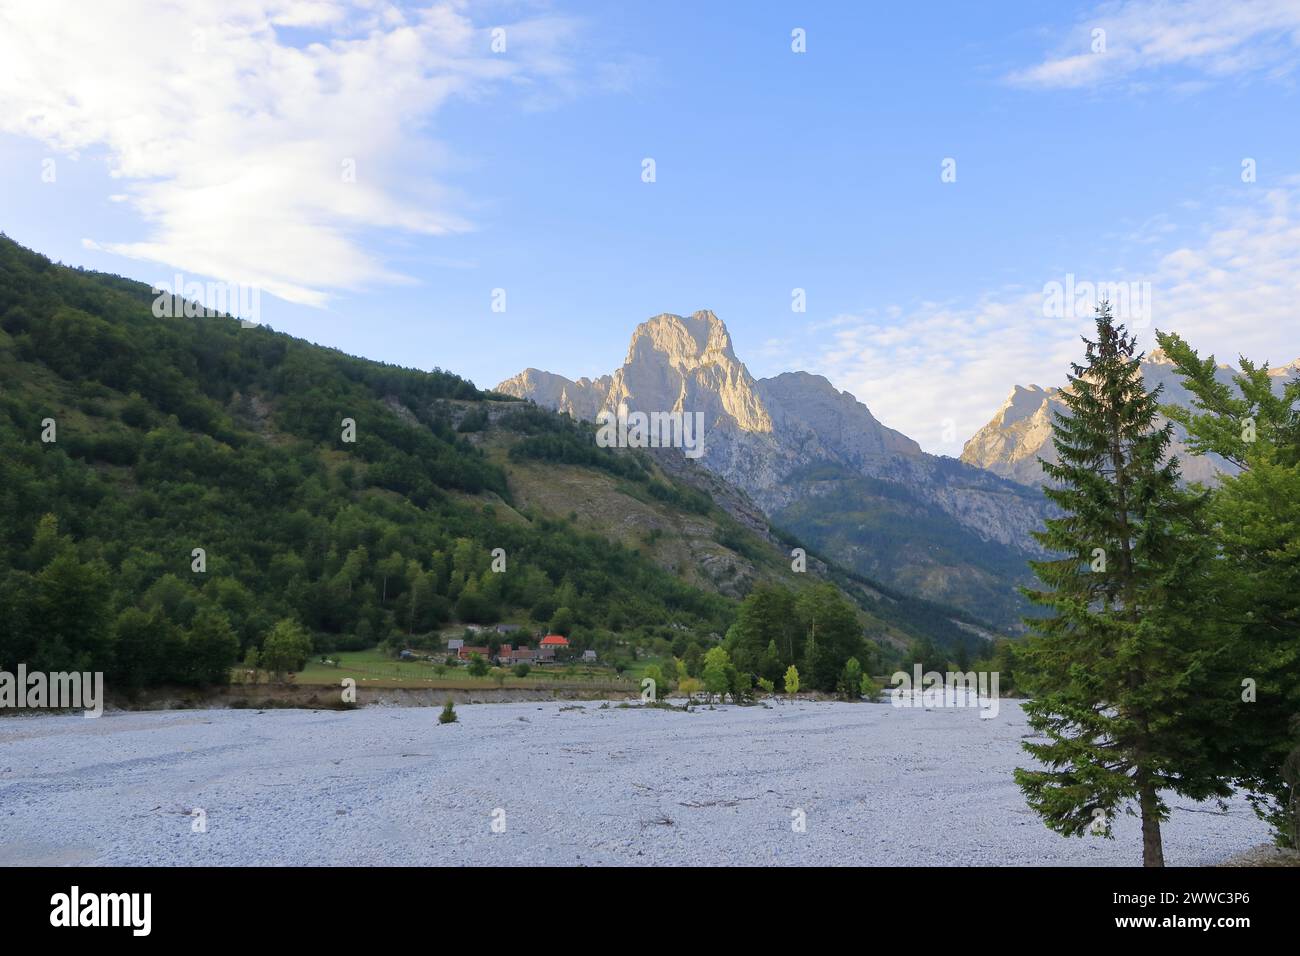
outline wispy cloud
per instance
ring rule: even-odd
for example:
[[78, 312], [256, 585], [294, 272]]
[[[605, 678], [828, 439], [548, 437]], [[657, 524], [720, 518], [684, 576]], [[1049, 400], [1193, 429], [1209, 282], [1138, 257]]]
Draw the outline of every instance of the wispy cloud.
[[1163, 71], [1178, 69], [1178, 75], [1170, 80], [1172, 86], [1183, 91], [1193, 90], [1212, 80], [1229, 76], [1251, 74], [1278, 77], [1292, 73], [1300, 61], [1300, 5], [1292, 0], [1183, 0], [1131, 0], [1104, 4], [1070, 28], [1057, 48], [1038, 64], [1011, 72], [1006, 79], [1015, 84], [1038, 88], [1077, 88], [1119, 83], [1155, 82]]
[[[1063, 277], [1049, 274], [1040, 284], [1000, 290], [966, 302], [930, 303], [839, 317], [810, 330], [801, 343], [767, 343], [766, 351], [784, 350], [787, 361], [822, 374], [863, 401], [881, 421], [908, 434], [932, 452], [958, 455], [966, 438], [988, 421], [1015, 384], [1062, 385], [1070, 362], [1082, 358], [1079, 336], [1092, 330], [1088, 317], [1055, 318], [1045, 315], [1043, 286]], [[1097, 277], [1097, 281], [1151, 282], [1150, 313], [1131, 322], [1144, 349], [1155, 347], [1153, 328], [1179, 332], [1204, 354], [1214, 352], [1220, 361], [1234, 362], [1239, 354], [1277, 365], [1300, 357], [1300, 182], [1292, 182], [1216, 209], [1187, 242], [1174, 242], [1159, 216], [1150, 222], [1158, 247], [1144, 275]]]
[[[116, 180], [113, 199], [133, 206], [143, 220], [143, 239], [88, 235], [86, 244], [191, 273], [258, 287], [290, 301], [322, 306], [332, 291], [404, 279], [387, 267], [369, 239], [378, 230], [437, 237], [472, 229], [467, 200], [446, 185], [451, 158], [431, 130], [434, 116], [451, 98], [503, 93], [524, 107], [545, 106], [575, 89], [575, 67], [566, 52], [579, 25], [572, 19], [541, 15], [513, 24], [476, 23], [467, 4], [454, 0], [414, 9], [376, 0], [180, 0], [152, 5], [146, 16], [132, 0], [0, 2], [0, 130], [38, 138], [57, 150], [103, 157]], [[493, 53], [491, 28], [504, 25], [506, 50]]]

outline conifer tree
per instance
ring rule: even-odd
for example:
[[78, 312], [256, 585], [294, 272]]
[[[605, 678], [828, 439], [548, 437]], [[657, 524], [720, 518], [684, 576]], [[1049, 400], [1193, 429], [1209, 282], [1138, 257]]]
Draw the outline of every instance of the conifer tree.
[[1237, 784], [1248, 792], [1257, 811], [1274, 825], [1279, 843], [1300, 846], [1300, 627], [1300, 377], [1291, 377], [1279, 391], [1268, 365], [1258, 367], [1243, 357], [1230, 387], [1220, 379], [1221, 371], [1213, 355], [1204, 359], [1177, 334], [1156, 332], [1160, 343], [1192, 396], [1193, 407], [1162, 406], [1163, 413], [1187, 429], [1189, 446], [1195, 453], [1214, 452], [1236, 465], [1240, 473], [1224, 475], [1212, 495], [1209, 513], [1220, 556], [1215, 563], [1211, 616], [1206, 619], [1231, 647], [1218, 695], [1229, 703], [1226, 726], [1207, 737], [1207, 745], [1226, 744]]
[[1204, 578], [1213, 555], [1203, 525], [1203, 497], [1180, 489], [1178, 460], [1167, 456], [1172, 426], [1158, 424], [1158, 394], [1145, 391], [1134, 342], [1103, 301], [1096, 313], [1096, 340], [1086, 339], [1086, 364], [1075, 364], [1063, 397], [1069, 414], [1057, 414], [1053, 433], [1060, 464], [1042, 463], [1052, 483], [1046, 492], [1062, 513], [1035, 536], [1055, 557], [1031, 564], [1043, 587], [1023, 590], [1028, 599], [1051, 610], [1050, 617], [1026, 620], [1031, 629], [1023, 659], [1034, 698], [1025, 705], [1031, 727], [1047, 740], [1023, 745], [1043, 766], [1015, 771], [1028, 802], [1050, 828], [1065, 835], [1111, 834], [1111, 820], [1120, 809], [1141, 817], [1144, 866], [1164, 865], [1160, 824], [1169, 812], [1161, 793], [1169, 790], [1198, 800], [1230, 792], [1211, 751], [1204, 747], [1206, 673], [1217, 651], [1200, 622]]

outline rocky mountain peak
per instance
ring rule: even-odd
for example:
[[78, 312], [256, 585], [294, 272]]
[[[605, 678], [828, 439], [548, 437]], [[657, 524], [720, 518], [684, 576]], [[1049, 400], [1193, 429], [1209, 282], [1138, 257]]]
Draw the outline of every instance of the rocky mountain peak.
[[1056, 396], [1057, 390], [1053, 388], [1045, 389], [1037, 385], [1021, 386], [1016, 384], [995, 416], [995, 420], [1004, 428], [1009, 427], [1040, 412], [1048, 401]]
[[[1032, 385], [1015, 387], [991, 420], [974, 434], [962, 449], [961, 460], [1026, 485], [1039, 486], [1046, 480], [1038, 458], [1055, 463], [1058, 459], [1053, 442], [1053, 413], [1069, 413], [1059, 389]], [[1193, 398], [1176, 372], [1172, 359], [1158, 347], [1144, 356], [1140, 368], [1147, 389], [1160, 386], [1162, 403], [1192, 407]], [[1213, 454], [1194, 455], [1186, 448], [1187, 434], [1176, 424], [1169, 452], [1179, 458], [1184, 479], [1211, 484], [1223, 473], [1234, 474], [1236, 467]], [[1233, 388], [1232, 368], [1219, 364], [1215, 374], [1220, 382]], [[1288, 373], [1269, 370], [1275, 378], [1274, 388], [1279, 394]]]
[[640, 324], [634, 331], [625, 362], [628, 365], [652, 359], [647, 353], [658, 353], [672, 366], [680, 368], [694, 368], [711, 363], [738, 364], [726, 325], [710, 310], [702, 310], [685, 317], [669, 313], [660, 314]]

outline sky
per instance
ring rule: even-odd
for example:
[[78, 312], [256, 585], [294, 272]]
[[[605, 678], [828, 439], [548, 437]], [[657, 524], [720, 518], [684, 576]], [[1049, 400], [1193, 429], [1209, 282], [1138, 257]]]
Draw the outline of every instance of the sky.
[[0, 232], [56, 260], [158, 284], [195, 281], [258, 290], [262, 323], [358, 355], [409, 366], [450, 369], [487, 388], [529, 366], [573, 377], [607, 374], [622, 364], [633, 327], [657, 313], [713, 310], [729, 327], [737, 353], [757, 378], [797, 368], [824, 375], [931, 452], [955, 455], [1017, 384], [1061, 385], [1091, 321], [1091, 293], [1106, 286], [1146, 348], [1155, 328], [1179, 332], [1203, 352], [1281, 364], [1300, 357], [1300, 9], [1296, 0], [941, 3], [456, 2], [408, 5], [371, 0], [0, 1]]

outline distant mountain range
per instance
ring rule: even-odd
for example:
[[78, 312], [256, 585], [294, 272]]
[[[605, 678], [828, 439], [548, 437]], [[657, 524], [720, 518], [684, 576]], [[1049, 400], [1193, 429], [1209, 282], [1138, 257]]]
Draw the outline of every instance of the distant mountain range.
[[704, 467], [745, 491], [773, 520], [800, 541], [863, 574], [930, 599], [952, 603], [1004, 627], [1017, 627], [1023, 606], [1013, 587], [1027, 577], [1026, 559], [1039, 553], [1028, 532], [1041, 526], [1049, 506], [1039, 490], [963, 461], [926, 454], [911, 438], [880, 423], [864, 404], [820, 376], [796, 371], [756, 380], [735, 354], [727, 327], [709, 310], [686, 316], [660, 314], [636, 327], [623, 366], [607, 376], [573, 379], [531, 367], [497, 386], [497, 391], [592, 421], [603, 410], [704, 413]]
[[[1068, 411], [1059, 389], [1017, 385], [991, 420], [966, 442], [960, 460], [1025, 485], [1036, 487], [1045, 482], [1039, 458], [1056, 463], [1057, 455], [1051, 440], [1053, 413]], [[1193, 398], [1176, 373], [1172, 361], [1158, 348], [1141, 361], [1142, 378], [1149, 388], [1161, 386], [1161, 404], [1192, 407]], [[1186, 449], [1186, 431], [1176, 424], [1170, 453], [1179, 457], [1183, 476], [1188, 481], [1211, 483], [1222, 473], [1235, 473], [1236, 467], [1216, 455], [1195, 456]], [[1285, 382], [1300, 372], [1299, 359], [1270, 370], [1275, 392], [1281, 394]], [[1221, 364], [1215, 378], [1227, 385], [1232, 386], [1233, 369]]]

